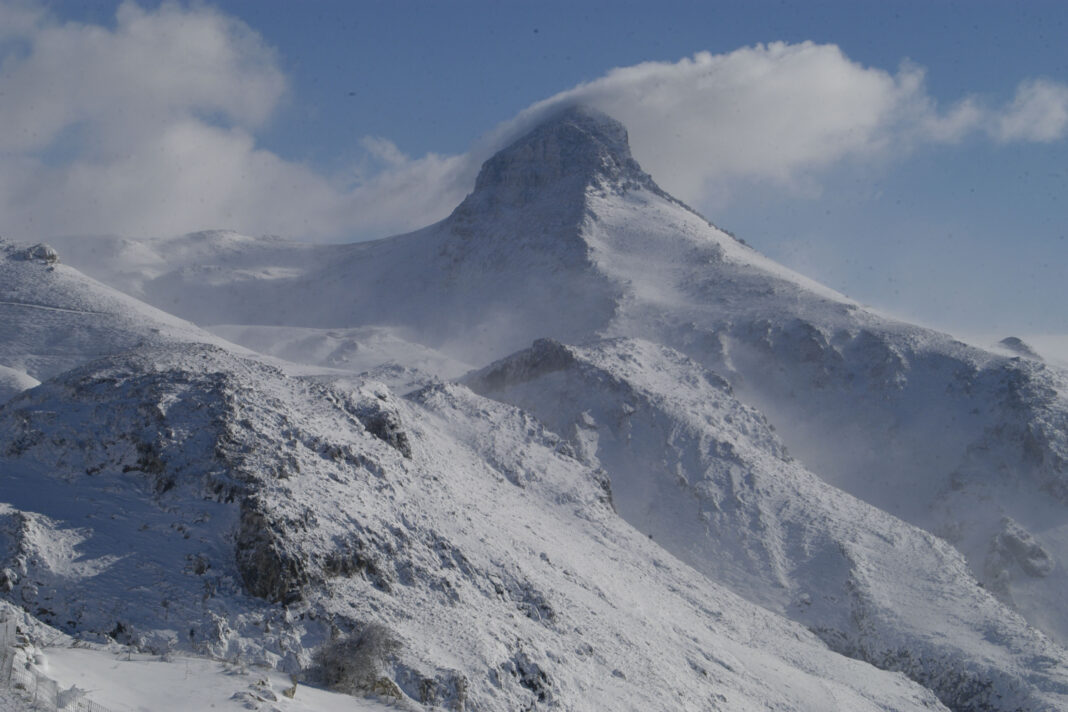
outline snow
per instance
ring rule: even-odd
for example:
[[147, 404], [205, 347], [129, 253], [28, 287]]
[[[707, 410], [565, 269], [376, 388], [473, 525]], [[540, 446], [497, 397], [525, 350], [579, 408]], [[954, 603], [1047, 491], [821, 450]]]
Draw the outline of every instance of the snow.
[[[77, 700], [89, 701], [112, 712], [190, 712], [210, 709], [229, 710], [286, 710], [294, 712], [370, 712], [394, 707], [373, 698], [356, 698], [295, 681], [289, 676], [268, 668], [251, 666], [235, 660], [229, 661], [175, 654], [151, 655], [117, 644], [95, 645], [73, 639], [0, 603], [0, 621], [14, 614], [22, 639], [13, 649], [16, 680], [21, 679], [23, 687], [0, 688], [0, 708], [7, 712], [28, 712], [32, 709], [52, 709], [47, 683], [54, 685], [60, 706], [71, 704]], [[45, 683], [32, 683], [37, 678]], [[39, 703], [33, 703], [35, 693]]]
[[19, 370], [0, 365], [0, 403], [10, 399], [19, 393], [40, 384], [40, 381]]
[[[1046, 362], [1002, 349], [987, 350], [883, 316], [766, 259], [659, 189], [631, 158], [623, 127], [596, 112], [573, 108], [543, 124], [486, 163], [472, 194], [446, 220], [413, 233], [372, 243], [321, 246], [214, 231], [171, 238], [58, 240], [60, 261], [0, 245], [0, 577], [5, 596], [84, 641], [121, 641], [181, 664], [80, 649], [48, 651], [51, 670], [113, 680], [109, 665], [141, 665], [130, 677], [176, 686], [174, 669], [197, 668], [215, 699], [248, 685], [191, 652], [312, 676], [322, 646], [380, 622], [401, 642], [360, 688], [444, 709], [943, 709], [995, 709], [1068, 709], [1068, 613], [1061, 602], [1068, 579], [1068, 377], [1041, 339], [1025, 337]], [[117, 704], [144, 704], [144, 693], [119, 685]]]
[[[888, 668], [904, 670], [936, 690], [953, 708], [984, 703], [956, 696], [968, 679], [997, 680], [1001, 696], [1033, 684], [1058, 698], [1068, 687], [1068, 657], [977, 584], [960, 554], [944, 542], [826, 484], [793, 460], [761, 414], [739, 403], [725, 381], [679, 353], [648, 342], [618, 339], [574, 347], [544, 341], [463, 379], [481, 394], [521, 406], [558, 433], [565, 433], [587, 463], [606, 470], [617, 510], [627, 521], [694, 568], [754, 602], [804, 624], [834, 647]], [[1020, 555], [1029, 569], [1049, 576], [1049, 557], [1015, 522], [1001, 535], [1006, 556]], [[1052, 661], [1040, 682], [1030, 667], [1034, 656]], [[1025, 708], [1041, 705], [1024, 697], [1017, 703]]]
[[12, 371], [20, 372], [19, 383], [28, 383], [26, 377], [43, 380], [91, 359], [147, 343], [201, 341], [211, 343], [223, 342], [193, 325], [92, 280], [69, 266], [41, 260], [25, 260], [21, 247], [0, 241], [0, 365], [5, 368], [0, 374], [6, 384], [12, 382]]
[[[559, 700], [572, 709], [673, 709], [687, 707], [761, 708], [767, 703], [820, 707], [832, 695], [854, 709], [938, 709], [931, 694], [901, 678], [834, 654], [808, 631], [740, 599], [672, 558], [613, 514], [597, 473], [569, 456], [563, 442], [527, 414], [446, 383], [428, 386], [399, 401], [380, 384], [343, 380], [331, 388], [200, 345], [112, 357], [49, 382], [0, 411], [5, 433], [0, 485], [13, 499], [3, 526], [16, 597], [48, 619], [90, 638], [117, 637], [159, 654], [192, 649], [298, 671], [310, 669], [313, 652], [333, 630], [350, 631], [369, 619], [385, 622], [405, 643], [391, 673], [407, 698], [435, 697], [447, 707], [462, 693], [468, 709], [514, 708], [541, 698]], [[394, 413], [406, 438], [390, 437], [374, 413]], [[285, 609], [242, 594], [243, 587], [290, 600]], [[259, 522], [245, 537], [249, 516]]]
[[363, 327], [347, 329], [321, 329], [287, 326], [216, 325], [208, 328], [211, 333], [260, 353], [277, 357], [286, 361], [360, 373], [389, 364], [400, 364], [446, 378], [455, 378], [470, 370], [472, 365], [458, 361], [430, 348], [406, 339], [396, 329], [385, 327]]
[[293, 697], [289, 698], [283, 693], [293, 689], [293, 681], [288, 676], [269, 669], [252, 667], [200, 658], [177, 656], [164, 657], [99, 649], [62, 647], [44, 649], [39, 670], [56, 681], [62, 690], [75, 686], [90, 699], [114, 712], [190, 712], [196, 710], [281, 710], [285, 712], [371, 712], [392, 708], [384, 703], [326, 691], [298, 683]]
[[27, 699], [21, 692], [14, 690], [5, 690], [0, 687], [0, 707], [7, 712], [30, 712], [34, 709], [31, 700]]

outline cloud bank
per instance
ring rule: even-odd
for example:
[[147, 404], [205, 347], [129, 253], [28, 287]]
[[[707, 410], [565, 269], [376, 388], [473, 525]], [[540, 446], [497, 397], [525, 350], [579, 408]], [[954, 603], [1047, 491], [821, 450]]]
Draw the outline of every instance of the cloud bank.
[[464, 155], [409, 157], [385, 137], [364, 138], [365, 161], [338, 177], [264, 150], [256, 138], [290, 91], [275, 51], [244, 23], [208, 7], [167, 4], [148, 11], [129, 1], [119, 7], [113, 27], [62, 22], [32, 2], [0, 1], [0, 210], [0, 231], [11, 237], [33, 239], [58, 234], [166, 235], [206, 228], [232, 228], [251, 233], [275, 233], [310, 239], [341, 239], [379, 235], [414, 228], [447, 215], [473, 184], [480, 161], [545, 115], [571, 103], [588, 103], [620, 119], [630, 130], [635, 155], [666, 189], [695, 204], [729, 200], [729, 185], [740, 179], [804, 190], [818, 184], [819, 172], [844, 161], [883, 160], [926, 144], [959, 142], [973, 135], [999, 142], [1051, 142], [1068, 135], [1068, 87], [1048, 80], [1024, 80], [1009, 104], [991, 108], [973, 96], [943, 108], [926, 92], [923, 69], [906, 63], [894, 73], [854, 63], [833, 45], [773, 43], [717, 55], [702, 53], [673, 63], [651, 62], [618, 69], [538, 103], [496, 129]]
[[[214, 227], [315, 238], [380, 231], [380, 235], [426, 216], [438, 217], [450, 207], [440, 203], [456, 196], [439, 186], [463, 183], [454, 173], [468, 164], [462, 157], [407, 158], [384, 140], [368, 145], [375, 171], [356, 180], [325, 175], [309, 166], [287, 160], [258, 146], [256, 136], [278, 109], [289, 88], [274, 50], [244, 23], [203, 5], [189, 8], [167, 3], [150, 12], [129, 1], [119, 6], [113, 28], [59, 21], [33, 3], [0, 3], [0, 158], [0, 234], [28, 240], [60, 234], [166, 235]], [[422, 210], [406, 210], [403, 194], [424, 196]]]
[[950, 107], [940, 108], [925, 88], [925, 70], [907, 62], [895, 73], [854, 63], [838, 47], [807, 42], [798, 44], [775, 43], [750, 47], [719, 55], [703, 52], [674, 63], [652, 62], [612, 70], [599, 79], [578, 86], [532, 106], [501, 130], [501, 135], [515, 135], [564, 104], [588, 103], [619, 119], [628, 127], [635, 156], [665, 189], [695, 204], [726, 195], [733, 180], [765, 181], [793, 188], [804, 187], [819, 171], [848, 160], [882, 160], [926, 144], [959, 142], [971, 135], [991, 136], [999, 141], [1055, 141], [1068, 135], [1068, 87], [1044, 80], [1022, 82], [1012, 103], [1000, 108], [984, 107], [976, 97], [965, 97]]

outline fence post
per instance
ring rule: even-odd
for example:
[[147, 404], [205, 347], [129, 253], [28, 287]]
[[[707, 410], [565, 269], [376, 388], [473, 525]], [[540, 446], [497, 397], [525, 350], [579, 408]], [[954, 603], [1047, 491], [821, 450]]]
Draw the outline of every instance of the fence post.
[[15, 651], [16, 626], [14, 620], [0, 617], [0, 687], [9, 688], [17, 686], [28, 694], [32, 692], [31, 705], [36, 709], [59, 712], [111, 712], [111, 710], [83, 696], [79, 696], [71, 702], [66, 702], [61, 709], [58, 682], [34, 670], [15, 669]]

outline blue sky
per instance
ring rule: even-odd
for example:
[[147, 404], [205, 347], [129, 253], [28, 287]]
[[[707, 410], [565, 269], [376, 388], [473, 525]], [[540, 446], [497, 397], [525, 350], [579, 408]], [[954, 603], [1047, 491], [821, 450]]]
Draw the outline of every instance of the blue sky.
[[723, 3], [571, 2], [224, 2], [174, 5], [0, 1], [1, 82], [9, 140], [0, 146], [9, 170], [1, 172], [3, 233], [28, 240], [57, 233], [163, 234], [217, 227], [322, 240], [365, 239], [413, 228], [444, 215], [470, 187], [477, 164], [509, 134], [537, 116], [529, 107], [545, 100], [590, 100], [629, 124], [636, 156], [663, 186], [771, 256], [869, 304], [940, 327], [980, 333], [1068, 333], [1068, 204], [1068, 5], [1060, 2], [737, 2]]

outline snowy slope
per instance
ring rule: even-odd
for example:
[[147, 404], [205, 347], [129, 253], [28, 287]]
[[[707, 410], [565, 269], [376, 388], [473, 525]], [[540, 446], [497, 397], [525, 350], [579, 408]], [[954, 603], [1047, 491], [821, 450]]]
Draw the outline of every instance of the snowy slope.
[[293, 326], [265, 326], [220, 324], [207, 327], [208, 331], [231, 342], [240, 344], [256, 352], [276, 357], [289, 362], [362, 373], [387, 364], [397, 364], [447, 378], [459, 377], [473, 367], [449, 357], [438, 351], [406, 339], [393, 327], [365, 327], [328, 329]]
[[1068, 385], [1063, 372], [1027, 359], [1000, 356], [964, 345], [945, 335], [883, 318], [774, 264], [649, 191], [629, 191], [620, 196], [590, 190], [586, 201], [592, 217], [584, 230], [599, 270], [627, 287], [627, 295], [603, 335], [639, 336], [676, 347], [731, 380], [740, 398], [767, 414], [794, 455], [832, 484], [951, 541], [965, 553], [976, 576], [1061, 642], [1068, 640], [1068, 616], [1057, 602], [1068, 580], [1060, 577], [1060, 566], [1032, 567], [998, 555], [1007, 517], [1053, 562], [1068, 560], [1064, 528], [1068, 521], [1064, 484], [1068, 475]]
[[38, 385], [39, 381], [22, 371], [4, 366], [0, 366], [0, 404], [23, 391]]
[[378, 712], [396, 707], [371, 699], [356, 700], [351, 696], [292, 682], [291, 677], [265, 667], [250, 666], [238, 661], [227, 662], [199, 657], [176, 655], [151, 655], [118, 644], [94, 645], [78, 640], [36, 620], [11, 605], [0, 600], [0, 620], [15, 622], [16, 638], [13, 666], [24, 687], [0, 688], [0, 708], [6, 712], [29, 712], [46, 708], [52, 701], [49, 684], [30, 683], [37, 678], [54, 683], [58, 706], [80, 704], [65, 709], [99, 710], [101, 705], [110, 712], [188, 712], [192, 710], [279, 710], [283, 712]]
[[104, 285], [57, 261], [54, 252], [42, 246], [24, 246], [0, 241], [0, 401], [13, 393], [89, 360], [145, 344], [192, 341], [223, 343], [220, 339], [194, 326]]
[[[227, 321], [212, 312], [218, 303], [228, 312], [234, 311], [234, 302], [247, 301], [252, 294], [262, 310], [272, 307], [271, 290], [311, 270], [322, 268], [340, 248], [297, 243], [270, 236], [255, 238], [224, 230], [209, 230], [175, 237], [140, 240], [110, 236], [87, 238], [72, 237], [51, 239], [64, 259], [86, 273], [135, 297], [153, 304], [170, 313], [188, 318], [195, 313], [197, 323], [212, 324]], [[257, 304], [248, 304], [249, 311], [255, 313]], [[195, 284], [200, 290], [188, 289]]]
[[726, 382], [675, 351], [646, 342], [617, 339], [578, 349], [547, 340], [464, 378], [478, 393], [519, 405], [568, 438], [585, 461], [604, 468], [612, 484], [615, 506], [623, 517], [681, 559], [757, 603], [804, 623], [837, 649], [890, 669], [901, 670], [933, 689], [951, 709], [1038, 709], [1068, 705], [1068, 656], [978, 585], [958, 552], [944, 542], [824, 483], [791, 458], [762, 415], [736, 401]]
[[50, 623], [83, 637], [132, 643], [148, 651], [192, 650], [314, 674], [314, 650], [371, 622], [388, 626], [400, 648], [382, 655], [360, 688], [451, 709], [762, 709], [941, 710], [932, 694], [899, 676], [835, 654], [806, 629], [746, 602], [671, 557], [612, 512], [601, 475], [572, 456], [566, 444], [519, 410], [476, 396], [461, 385], [431, 384], [401, 400], [371, 381], [325, 385], [205, 346], [143, 350], [93, 363], [45, 383], [0, 408], [0, 489], [6, 502], [0, 515], [0, 555], [7, 594]]

